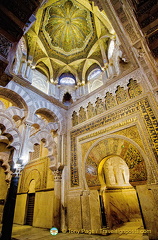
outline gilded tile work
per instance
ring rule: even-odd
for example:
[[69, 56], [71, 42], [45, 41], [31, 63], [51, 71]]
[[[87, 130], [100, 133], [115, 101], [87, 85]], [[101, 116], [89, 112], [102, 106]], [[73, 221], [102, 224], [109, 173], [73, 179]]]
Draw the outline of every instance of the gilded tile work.
[[81, 148], [82, 152], [82, 161], [84, 159], [87, 152], [95, 141], [97, 140], [95, 138], [94, 140], [88, 141], [82, 144]]
[[144, 146], [138, 131], [137, 128], [137, 126], [135, 125], [124, 129], [120, 131], [115, 132], [115, 134], [122, 135], [128, 137], [128, 138], [133, 140], [135, 142], [143, 149], [144, 149]]
[[[127, 124], [136, 122], [138, 120], [137, 117], [134, 117], [116, 124], [114, 124], [111, 126], [98, 131], [92, 133], [80, 138], [79, 141], [79, 142], [93, 137], [98, 136], [105, 133], [109, 132], [120, 127], [127, 125]], [[116, 131], [115, 135], [117, 133]]]
[[151, 144], [153, 151], [157, 160], [158, 160], [158, 122], [151, 107], [147, 98], [146, 98], [142, 100], [140, 106], [142, 115], [151, 140], [150, 144]]
[[78, 168], [77, 153], [77, 148], [76, 137], [72, 135], [71, 136], [71, 161], [70, 165], [71, 173], [71, 182], [72, 186], [78, 186], [79, 184]]
[[[98, 139], [102, 137], [101, 134], [108, 133], [108, 132], [117, 128], [121, 126], [125, 126], [130, 123], [138, 121], [137, 120], [137, 118], [133, 118], [135, 119], [130, 119], [119, 124], [115, 124], [112, 129], [111, 127], [101, 130], [101, 131], [94, 132], [93, 134], [86, 135], [85, 137], [79, 139], [79, 142], [83, 141], [87, 139], [87, 141], [81, 144], [82, 152], [82, 160], [84, 160], [87, 153], [90, 148], [96, 140], [96, 139], [88, 141], [89, 138], [90, 140], [93, 136], [94, 137], [98, 136], [97, 140]], [[117, 134], [120, 136], [125, 136], [137, 143], [143, 150], [144, 146], [142, 142], [141, 138], [138, 132], [136, 125], [133, 126], [129, 127], [128, 127], [119, 131], [115, 132], [115, 136]], [[113, 148], [115, 149], [118, 145], [118, 139], [115, 138], [113, 141]]]
[[143, 158], [139, 152], [135, 147], [130, 144], [127, 151], [126, 152], [124, 156], [124, 159], [128, 166], [130, 171], [130, 180], [131, 182], [136, 181], [143, 181], [147, 180], [147, 177], [145, 165]]
[[86, 172], [85, 170], [86, 176], [87, 184], [89, 187], [96, 186], [100, 186], [100, 183], [98, 177], [98, 167], [97, 163], [94, 162], [96, 161], [92, 161], [91, 158], [88, 158], [86, 164]]
[[77, 153], [76, 137], [94, 130], [101, 127], [106, 126], [106, 124], [109, 124], [115, 122], [115, 121], [131, 115], [132, 114], [140, 113], [142, 116], [146, 125], [151, 141], [152, 147], [156, 157], [157, 157], [157, 143], [156, 141], [158, 128], [157, 130], [157, 121], [153, 111], [148, 101], [148, 97], [146, 97], [142, 99], [132, 103], [132, 104], [122, 108], [112, 113], [110, 113], [90, 123], [86, 124], [82, 127], [72, 131], [71, 134], [71, 183], [72, 187], [74, 186], [78, 186], [79, 184], [78, 168]]

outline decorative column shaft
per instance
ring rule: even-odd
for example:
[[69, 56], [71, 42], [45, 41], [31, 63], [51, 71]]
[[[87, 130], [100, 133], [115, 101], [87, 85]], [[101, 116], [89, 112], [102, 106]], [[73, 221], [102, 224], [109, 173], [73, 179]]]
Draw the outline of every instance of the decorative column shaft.
[[20, 63], [20, 65], [19, 69], [18, 74], [24, 77], [25, 75], [26, 67], [27, 63], [26, 65], [26, 60], [24, 59], [22, 59]]
[[4, 207], [3, 216], [2, 225], [2, 229], [0, 237], [0, 240], [11, 240], [12, 231], [14, 215], [14, 212], [16, 200], [16, 196], [17, 192], [18, 184], [21, 168], [20, 166], [16, 171], [12, 177], [11, 181], [10, 186], [8, 189], [8, 191], [5, 204]]
[[25, 123], [25, 127], [23, 131], [23, 137], [24, 135], [23, 141], [23, 145], [21, 150], [21, 154], [19, 155], [21, 155], [20, 159], [22, 160], [25, 165], [26, 163], [27, 162], [29, 157], [28, 146], [28, 140], [30, 135], [31, 125], [32, 127], [32, 122], [26, 121]]
[[27, 64], [25, 73], [25, 77], [29, 80], [29, 77], [31, 69], [31, 65], [28, 61]]
[[54, 226], [58, 228], [60, 231], [60, 227], [61, 223], [60, 225], [61, 215], [61, 182], [62, 176], [61, 178], [62, 170], [56, 169], [58, 170], [53, 170], [54, 178], [54, 215], [53, 213], [54, 219]]

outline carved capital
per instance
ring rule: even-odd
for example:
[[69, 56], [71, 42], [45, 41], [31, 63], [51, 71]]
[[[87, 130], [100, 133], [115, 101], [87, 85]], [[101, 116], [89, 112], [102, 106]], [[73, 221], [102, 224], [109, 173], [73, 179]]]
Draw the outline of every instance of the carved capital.
[[62, 170], [54, 170], [53, 173], [54, 177], [54, 181], [61, 181], [62, 177], [61, 174], [62, 176]]
[[15, 172], [11, 175], [14, 177], [20, 177], [22, 169], [23, 169], [22, 165], [18, 164], [16, 165], [18, 165], [15, 170]]
[[58, 166], [54, 165], [51, 165], [50, 168], [52, 170], [54, 177], [54, 179], [57, 183], [57, 181], [61, 181], [62, 177], [61, 174], [62, 176], [62, 171], [64, 167], [64, 166], [59, 164]]

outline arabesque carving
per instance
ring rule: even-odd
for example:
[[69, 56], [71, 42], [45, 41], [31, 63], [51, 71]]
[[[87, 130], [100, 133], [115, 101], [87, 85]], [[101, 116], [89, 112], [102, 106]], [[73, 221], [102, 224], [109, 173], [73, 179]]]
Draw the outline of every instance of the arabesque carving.
[[111, 94], [113, 93], [107, 92], [105, 98], [105, 105], [107, 110], [116, 106], [117, 103], [116, 102], [115, 97]]
[[[136, 101], [129, 105], [118, 110], [113, 113], [110, 113], [101, 117], [98, 119], [90, 123], [88, 123], [81, 127], [71, 131], [71, 179], [71, 183], [72, 187], [77, 186], [79, 185], [78, 166], [78, 162], [76, 152], [76, 137], [94, 130], [100, 127], [106, 126], [108, 124], [124, 118], [131, 115], [131, 114], [138, 113], [142, 115], [142, 119], [146, 125], [150, 139], [151, 139], [151, 145], [156, 158], [157, 160], [158, 156], [158, 152], [157, 139], [158, 131], [157, 126], [158, 122], [152, 109], [149, 102], [147, 97], [145, 97], [141, 99]], [[138, 175], [140, 174], [138, 170]]]
[[12, 171], [11, 171], [9, 163], [9, 158], [8, 154], [7, 154], [4, 152], [0, 152], [0, 160], [2, 163], [2, 167], [5, 169], [6, 179], [5, 179], [8, 184], [11, 180], [13, 171], [12, 173]]
[[79, 111], [79, 123], [81, 123], [85, 121], [86, 119], [86, 112], [84, 108], [82, 106]]
[[[110, 160], [106, 160], [103, 166], [105, 166], [105, 177], [104, 182], [107, 187], [111, 187], [130, 186], [129, 180], [131, 184], [133, 182], [146, 181], [147, 179], [147, 175], [145, 163], [143, 158], [141, 154], [135, 146], [130, 143], [126, 140], [119, 138], [109, 138], [102, 140], [93, 147], [89, 153], [87, 157], [85, 171], [87, 183], [89, 187], [96, 186], [101, 186], [98, 177], [98, 169], [99, 165], [106, 156]], [[123, 164], [123, 160], [120, 159], [124, 159], [126, 164]], [[116, 160], [113, 162], [114, 158]]]
[[114, 107], [118, 104], [120, 104], [127, 101], [131, 98], [132, 98], [136, 97], [142, 93], [141, 86], [136, 82], [138, 81], [134, 80], [132, 78], [128, 81], [130, 82], [127, 84], [128, 89], [126, 90], [125, 91], [123, 87], [118, 86], [114, 96], [112, 93], [108, 92], [106, 94], [105, 98], [105, 102], [102, 102], [104, 101], [100, 98], [98, 96], [95, 103], [95, 107], [91, 102], [89, 102], [87, 107], [86, 108], [82, 107], [80, 107], [79, 114], [75, 111], [73, 112], [72, 117], [72, 126], [75, 126], [84, 121], [104, 112], [109, 109], [113, 108]]
[[105, 108], [104, 104], [102, 100], [103, 99], [101, 99], [98, 97], [96, 102], [95, 105], [96, 114], [100, 114], [104, 112]]
[[140, 86], [136, 81], [137, 80], [130, 79], [129, 82], [128, 86], [127, 84], [128, 87], [128, 91], [130, 98], [133, 98], [141, 94], [142, 92], [142, 90]]
[[127, 101], [128, 100], [128, 96], [126, 90], [123, 89], [125, 88], [118, 86], [117, 88], [116, 95], [116, 99], [118, 104], [120, 104]]

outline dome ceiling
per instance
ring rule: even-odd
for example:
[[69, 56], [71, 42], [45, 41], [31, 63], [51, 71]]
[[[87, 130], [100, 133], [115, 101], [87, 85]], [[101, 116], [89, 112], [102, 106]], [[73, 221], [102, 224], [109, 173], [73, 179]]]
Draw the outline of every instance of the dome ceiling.
[[75, 76], [78, 83], [83, 84], [85, 83], [85, 79], [86, 73], [90, 66], [95, 63], [101, 67], [103, 67], [106, 60], [106, 51], [109, 38], [113, 37], [114, 33], [113, 29], [109, 21], [104, 12], [100, 12], [99, 9], [87, 0], [49, 0], [38, 10], [36, 17], [37, 19], [35, 23], [26, 35], [28, 46], [29, 59], [33, 61], [33, 65], [50, 79], [50, 81], [56, 83], [59, 76], [65, 72], [70, 72]]
[[76, 53], [76, 51], [83, 51], [90, 42], [97, 38], [96, 36], [89, 11], [84, 8], [80, 8], [70, 1], [67, 1], [59, 6], [51, 6], [47, 9], [43, 26], [43, 32], [51, 48], [55, 50], [64, 55], [69, 56]]

